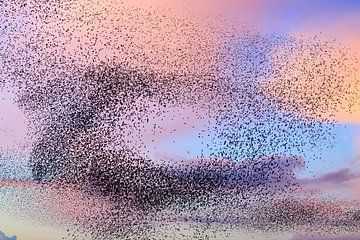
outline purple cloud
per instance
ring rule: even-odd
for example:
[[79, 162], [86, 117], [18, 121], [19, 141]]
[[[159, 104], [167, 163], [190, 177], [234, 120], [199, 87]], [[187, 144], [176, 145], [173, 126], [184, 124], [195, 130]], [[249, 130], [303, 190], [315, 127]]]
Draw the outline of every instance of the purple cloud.
[[311, 179], [300, 180], [300, 183], [304, 186], [310, 186], [329, 185], [334, 187], [334, 186], [346, 183], [351, 181], [360, 177], [360, 174], [356, 174], [351, 171], [350, 169], [346, 168], [331, 172], [318, 177]]

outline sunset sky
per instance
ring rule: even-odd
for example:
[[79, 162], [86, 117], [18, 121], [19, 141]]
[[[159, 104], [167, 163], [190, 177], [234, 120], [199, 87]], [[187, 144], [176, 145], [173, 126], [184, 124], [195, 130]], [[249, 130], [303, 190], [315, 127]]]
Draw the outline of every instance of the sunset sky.
[[[262, 34], [300, 38], [316, 38], [347, 49], [349, 56], [346, 63], [354, 69], [353, 74], [346, 76], [344, 82], [351, 86], [351, 92], [360, 92], [360, 64], [360, 1], [354, 0], [343, 1], [339, 0], [292, 1], [278, 0], [271, 1], [259, 0], [231, 0], [221, 1], [203, 0], [199, 1], [127, 0], [121, 5], [115, 1], [103, 1], [73, 0], [69, 8], [59, 10], [73, 20], [62, 23], [59, 16], [53, 13], [53, 22], [42, 21], [37, 15], [43, 14], [29, 11], [33, 2], [28, 0], [28, 10], [13, 10], [10, 4], [0, 11], [0, 54], [3, 59], [11, 51], [17, 52], [11, 56], [15, 65], [24, 55], [33, 59], [37, 57], [49, 58], [63, 52], [60, 45], [67, 51], [65, 61], [75, 58], [79, 65], [104, 61], [110, 61], [113, 57], [135, 59], [129, 61], [135, 66], [140, 64], [133, 56], [143, 53], [150, 62], [140, 66], [170, 73], [177, 71], [196, 74], [200, 67], [209, 74], [218, 74], [213, 67], [220, 63], [208, 61], [209, 56], [218, 57], [217, 46], [225, 46], [228, 52], [237, 48], [236, 38], [228, 39], [222, 38], [222, 33], [232, 31], [241, 38], [241, 27], [244, 22], [249, 23]], [[31, 179], [31, 173], [27, 166], [32, 141], [29, 126], [34, 119], [30, 119], [16, 103], [16, 88], [8, 85], [4, 87], [0, 86], [0, 240], [13, 240], [7, 237], [16, 236], [18, 240], [59, 240], [66, 235], [67, 226], [71, 225], [77, 214], [86, 213], [91, 206], [106, 207], [102, 200], [97, 198], [84, 200], [78, 192], [62, 192], [52, 189], [43, 192]], [[355, 97], [355, 101], [349, 109], [345, 98], [333, 116], [328, 117], [333, 123], [326, 132], [325, 139], [318, 139], [316, 147], [305, 144], [301, 152], [294, 150], [292, 154], [302, 156], [306, 165], [297, 172], [299, 178], [309, 189], [320, 188], [320, 195], [332, 194], [341, 203], [360, 200], [360, 99]], [[165, 130], [154, 135], [149, 131], [136, 136], [143, 139], [147, 148], [138, 147], [139, 151], [155, 161], [169, 161], [192, 160], [201, 155], [211, 159], [211, 152], [206, 147], [216, 136], [210, 132], [206, 138], [198, 139], [198, 135], [204, 127], [204, 122], [198, 119], [192, 110], [172, 109], [165, 116], [168, 121], [161, 120], [162, 116], [151, 116], [147, 127], [154, 123], [162, 124]], [[263, 86], [264, 96], [284, 102], [297, 102], [306, 92], [306, 80], [300, 79], [292, 84], [288, 95], [277, 92], [282, 83], [265, 78]], [[117, 8], [125, 10], [136, 7], [143, 11], [154, 11], [154, 17], [165, 17], [161, 26], [138, 22], [128, 16], [117, 16]], [[97, 38], [96, 42], [87, 34], [88, 26], [76, 27], [80, 18], [87, 18], [86, 12], [97, 12], [100, 16], [104, 15], [103, 23], [94, 21], [89, 24], [102, 33]], [[110, 20], [117, 18], [124, 24], [140, 30], [134, 33], [129, 30], [129, 34], [133, 34], [134, 43], [128, 45], [112, 32], [118, 22]], [[320, 122], [333, 112], [324, 113], [319, 117], [301, 105], [295, 110], [278, 108], [279, 113], [288, 112], [297, 115], [302, 119], [315, 119]], [[28, 41], [34, 41], [40, 45], [54, 41], [59, 44], [48, 48], [23, 51]], [[236, 72], [239, 63], [235, 58], [232, 64], [224, 61], [219, 68], [222, 72], [231, 71]], [[110, 48], [101, 50], [107, 42], [114, 42], [125, 45], [122, 57], [117, 51]], [[87, 41], [90, 49], [94, 50], [83, 56], [77, 55], [76, 49]], [[273, 68], [277, 69], [275, 58], [282, 52], [272, 49], [267, 58]], [[306, 239], [295, 233], [290, 232], [281, 236], [270, 236], [274, 239]], [[151, 46], [141, 50], [138, 46], [145, 45], [156, 36], [167, 36], [163, 41], [153, 41]], [[172, 20], [178, 18], [184, 19], [189, 23], [180, 29]], [[246, 239], [248, 233], [245, 231], [226, 239]], [[73, 37], [70, 41], [64, 33], [62, 24], [72, 31]], [[311, 142], [310, 136], [299, 132], [295, 134], [305, 142]], [[287, 56], [289, 62], [296, 66], [297, 61], [305, 60]], [[264, 235], [250, 235], [256, 239], [270, 239]], [[34, 64], [26, 70], [30, 72], [41, 67]], [[328, 147], [330, 140], [326, 138], [334, 136], [332, 148]], [[8, 76], [6, 71], [0, 71], [0, 78]], [[205, 16], [222, 16], [209, 20]], [[316, 96], [324, 93], [314, 90]], [[346, 95], [342, 91], [333, 94]], [[298, 89], [303, 89], [295, 94], [291, 94]], [[271, 128], [271, 121], [266, 127]], [[188, 123], [185, 127], [184, 117]], [[32, 219], [36, 215], [40, 219]], [[177, 52], [178, 48], [185, 51]], [[4, 63], [1, 59], [0, 66]]]

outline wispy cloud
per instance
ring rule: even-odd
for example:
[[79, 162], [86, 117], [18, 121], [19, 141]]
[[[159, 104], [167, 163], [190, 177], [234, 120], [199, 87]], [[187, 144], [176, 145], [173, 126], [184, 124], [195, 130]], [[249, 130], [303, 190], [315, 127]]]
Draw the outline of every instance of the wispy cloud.
[[301, 181], [302, 184], [306, 186], [312, 185], [313, 186], [321, 186], [325, 185], [330, 186], [338, 186], [356, 179], [360, 177], [360, 174], [355, 173], [353, 172], [348, 168], [343, 168], [345, 169], [341, 169], [331, 172], [327, 173], [316, 178], [304, 180]]

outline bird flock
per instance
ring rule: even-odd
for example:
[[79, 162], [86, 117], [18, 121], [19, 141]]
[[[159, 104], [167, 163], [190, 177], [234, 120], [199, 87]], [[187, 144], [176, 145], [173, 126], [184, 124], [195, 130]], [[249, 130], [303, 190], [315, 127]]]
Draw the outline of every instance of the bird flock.
[[[83, 207], [68, 226], [68, 235], [64, 239], [79, 239], [85, 235], [87, 239], [228, 239], [233, 231], [275, 233], [293, 231], [312, 234], [355, 232], [360, 228], [357, 206], [343, 208], [336, 202], [322, 200], [303, 188], [297, 173], [306, 167], [309, 161], [319, 161], [313, 152], [318, 148], [332, 149], [335, 137], [333, 116], [342, 109], [350, 110], [360, 97], [356, 88], [359, 84], [353, 64], [357, 57], [350, 50], [333, 42], [327, 42], [318, 37], [295, 37], [265, 34], [245, 23], [224, 27], [225, 19], [207, 16], [205, 27], [203, 19], [190, 20], [158, 10], [146, 10], [129, 6], [119, 2], [98, 3], [68, 0], [51, 2], [42, 1], [4, 2], [1, 11], [1, 58], [0, 83], [15, 89], [16, 103], [30, 120], [30, 146], [28, 167], [31, 173], [31, 182], [41, 191], [80, 192], [84, 199], [100, 199], [106, 204]], [[154, 159], [154, 152], [171, 152], [171, 149], [158, 149], [156, 144], [162, 133], [172, 145], [172, 149], [181, 148], [176, 141], [181, 132], [191, 133], [188, 141], [199, 142], [198, 153], [189, 158], [175, 157]], [[182, 119], [172, 130], [167, 125], [175, 119]], [[45, 210], [38, 208], [38, 214], [46, 218]]]

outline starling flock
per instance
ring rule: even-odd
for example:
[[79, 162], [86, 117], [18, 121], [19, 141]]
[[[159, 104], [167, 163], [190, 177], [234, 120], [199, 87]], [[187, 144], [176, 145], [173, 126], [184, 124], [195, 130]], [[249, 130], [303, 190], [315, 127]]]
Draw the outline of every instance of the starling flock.
[[[296, 174], [311, 161], [320, 161], [310, 153], [320, 147], [331, 150], [335, 137], [333, 116], [339, 111], [352, 109], [360, 97], [359, 84], [353, 64], [356, 58], [352, 51], [333, 42], [326, 42], [318, 37], [293, 37], [262, 33], [246, 23], [220, 28], [216, 24], [228, 24], [219, 17], [207, 16], [208, 26], [200, 19], [193, 20], [154, 9], [148, 10], [128, 6], [120, 1], [109, 1], [105, 3], [69, 0], [65, 1], [4, 1], [0, 10], [0, 85], [14, 88], [17, 104], [30, 120], [29, 130], [30, 146], [28, 167], [31, 173], [31, 182], [42, 191], [81, 191], [83, 197], [103, 199], [107, 205], [97, 215], [93, 205], [82, 210], [69, 226], [67, 239], [112, 239], [230, 239], [230, 233], [236, 231], [275, 233], [291, 231], [312, 234], [355, 232], [360, 229], [357, 206], [342, 208], [335, 202], [321, 200], [303, 188]], [[163, 149], [153, 149], [161, 134], [168, 135], [173, 149], [180, 148], [175, 141], [182, 131], [193, 133], [188, 142], [199, 142], [199, 155], [181, 159], [154, 159], [154, 153]], [[181, 118], [182, 122], [169, 131], [167, 127], [172, 118]]]

